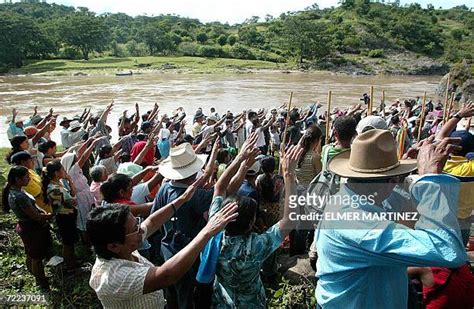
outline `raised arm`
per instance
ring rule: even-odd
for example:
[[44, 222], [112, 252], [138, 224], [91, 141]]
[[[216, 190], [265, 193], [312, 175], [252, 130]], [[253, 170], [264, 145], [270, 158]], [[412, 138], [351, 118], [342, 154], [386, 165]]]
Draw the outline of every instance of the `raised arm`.
[[232, 162], [225, 170], [219, 179], [214, 187], [214, 197], [219, 196], [225, 196], [228, 191], [232, 192], [236, 191], [234, 187], [240, 186], [240, 183], [236, 184], [231, 182], [232, 177], [236, 174], [238, 170], [240, 165], [252, 154], [252, 152], [256, 147], [255, 145], [258, 138], [258, 134], [252, 133], [249, 137], [247, 141], [245, 141], [240, 152]]
[[285, 202], [283, 218], [279, 222], [279, 226], [283, 237], [289, 234], [290, 231], [293, 227], [295, 222], [290, 219], [290, 198], [296, 194], [296, 177], [294, 173], [301, 156], [304, 150], [301, 146], [290, 146], [288, 150], [285, 153], [282, 160], [282, 168], [285, 186]]
[[222, 209], [209, 219], [208, 223], [206, 225], [200, 232], [189, 244], [161, 266], [157, 267], [151, 267], [146, 276], [143, 291], [144, 294], [149, 293], [174, 284], [190, 269], [198, 257], [200, 253], [211, 237], [215, 235], [219, 232], [224, 229], [226, 225], [237, 217], [238, 213], [236, 212], [238, 208], [237, 204], [232, 204]]
[[82, 169], [84, 165], [89, 159], [97, 144], [100, 140], [100, 139], [104, 137], [99, 137], [101, 138], [94, 138], [89, 146], [83, 153], [80, 157], [79, 155], [78, 164], [81, 169]]
[[142, 162], [145, 157], [145, 156], [150, 149], [155, 146], [155, 136], [152, 132], [148, 137], [148, 139], [146, 143], [144, 148], [140, 151], [139, 155], [137, 156], [133, 162], [134, 163], [138, 165], [141, 165]]
[[131, 124], [131, 130], [133, 131], [137, 128], [139, 120], [140, 120], [140, 116], [139, 107], [138, 103], [135, 103], [135, 115], [134, 120]]
[[474, 115], [474, 103], [469, 103], [458, 112], [455, 117], [451, 118], [441, 129], [439, 133], [437, 134], [436, 139], [440, 140], [450, 135], [452, 131], [456, 129], [457, 125], [462, 118], [470, 117]]
[[113, 101], [109, 104], [101, 115], [99, 119], [98, 123], [106, 123], [107, 121], [108, 116], [112, 109], [114, 105], [114, 101], [112, 100]]
[[50, 119], [44, 127], [36, 133], [32, 139], [33, 146], [34, 145], [36, 145], [41, 138], [47, 133], [51, 125], [56, 121], [54, 118], [50, 118]]

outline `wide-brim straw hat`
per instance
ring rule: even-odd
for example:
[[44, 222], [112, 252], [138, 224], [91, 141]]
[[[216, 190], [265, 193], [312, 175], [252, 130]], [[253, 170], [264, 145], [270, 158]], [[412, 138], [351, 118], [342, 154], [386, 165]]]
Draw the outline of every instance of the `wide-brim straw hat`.
[[362, 179], [382, 179], [411, 173], [417, 169], [417, 160], [398, 160], [397, 149], [396, 142], [389, 130], [374, 129], [365, 132], [357, 136], [353, 142], [350, 150], [341, 153], [333, 157], [328, 163], [328, 170], [342, 177]]
[[192, 147], [189, 143], [184, 143], [180, 145], [170, 149], [169, 157], [167, 158], [160, 164], [159, 171], [164, 177], [173, 180], [180, 180], [185, 179], [195, 174], [201, 170], [205, 163], [208, 155], [196, 155]]

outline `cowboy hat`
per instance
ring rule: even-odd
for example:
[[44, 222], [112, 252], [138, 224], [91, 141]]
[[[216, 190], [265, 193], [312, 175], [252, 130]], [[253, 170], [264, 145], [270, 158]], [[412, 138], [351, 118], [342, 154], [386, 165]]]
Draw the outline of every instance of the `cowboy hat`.
[[73, 120], [66, 118], [68, 117], [63, 117], [63, 118], [59, 124], [61, 126], [62, 126], [66, 123], [69, 123]]
[[204, 165], [206, 161], [207, 155], [196, 155], [192, 147], [189, 143], [184, 143], [180, 145], [172, 148], [171, 148], [170, 152], [169, 157], [164, 160], [160, 165], [159, 170], [162, 175], [166, 178], [173, 180], [180, 180], [185, 179], [195, 174], [201, 170]]
[[374, 129], [365, 132], [357, 136], [354, 140], [350, 150], [341, 153], [333, 157], [328, 163], [328, 170], [339, 176], [348, 178], [377, 179], [388, 178], [400, 175], [408, 174], [417, 169], [417, 160], [398, 160], [397, 149], [396, 143], [389, 130]]
[[81, 126], [80, 122], [76, 120], [72, 121], [70, 124], [70, 128], [69, 126], [68, 130], [71, 131], [75, 129], [80, 128]]

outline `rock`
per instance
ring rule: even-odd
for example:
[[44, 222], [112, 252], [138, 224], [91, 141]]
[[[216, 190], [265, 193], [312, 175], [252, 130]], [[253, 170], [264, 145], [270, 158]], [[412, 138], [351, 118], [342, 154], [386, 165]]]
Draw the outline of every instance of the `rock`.
[[170, 63], [166, 63], [162, 65], [161, 64], [161, 69], [166, 70], [171, 69], [175, 69], [178, 67], [175, 65]]
[[473, 99], [474, 95], [474, 80], [472, 79], [471, 68], [472, 64], [471, 64], [465, 60], [463, 62], [458, 64], [454, 65], [450, 72], [443, 76], [436, 90], [437, 95], [444, 98], [446, 93], [446, 88], [449, 75], [449, 97], [454, 91], [455, 95], [455, 99], [460, 102], [463, 103]]
[[309, 280], [313, 280], [315, 276], [315, 271], [311, 267], [309, 260], [308, 254], [291, 256], [285, 253], [278, 256], [278, 263], [281, 264], [281, 269], [283, 272], [283, 276], [288, 279], [295, 284], [299, 284], [303, 279]]

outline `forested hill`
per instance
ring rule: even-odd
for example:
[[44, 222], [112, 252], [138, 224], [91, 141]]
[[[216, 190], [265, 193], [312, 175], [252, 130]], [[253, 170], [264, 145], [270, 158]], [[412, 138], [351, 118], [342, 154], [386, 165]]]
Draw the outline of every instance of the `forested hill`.
[[27, 59], [86, 59], [103, 56], [134, 57], [153, 55], [179, 55], [263, 60], [281, 63], [285, 62], [307, 67], [326, 68], [348, 64], [361, 65], [360, 59], [374, 59], [378, 63], [383, 63], [395, 55], [425, 59], [429, 58], [441, 63], [454, 63], [464, 58], [472, 60], [474, 47], [474, 12], [464, 5], [447, 10], [435, 9], [431, 4], [424, 8], [417, 4], [401, 7], [357, 0], [348, 2], [336, 8], [320, 9], [315, 5], [298, 12], [290, 12], [275, 16], [267, 15], [262, 21], [257, 17], [250, 18], [241, 24], [231, 25], [217, 22], [203, 23], [196, 19], [170, 15], [132, 17], [122, 13], [98, 15], [83, 7], [76, 8], [62, 5], [42, 3], [26, 3], [0, 4], [0, 70], [22, 66]]

